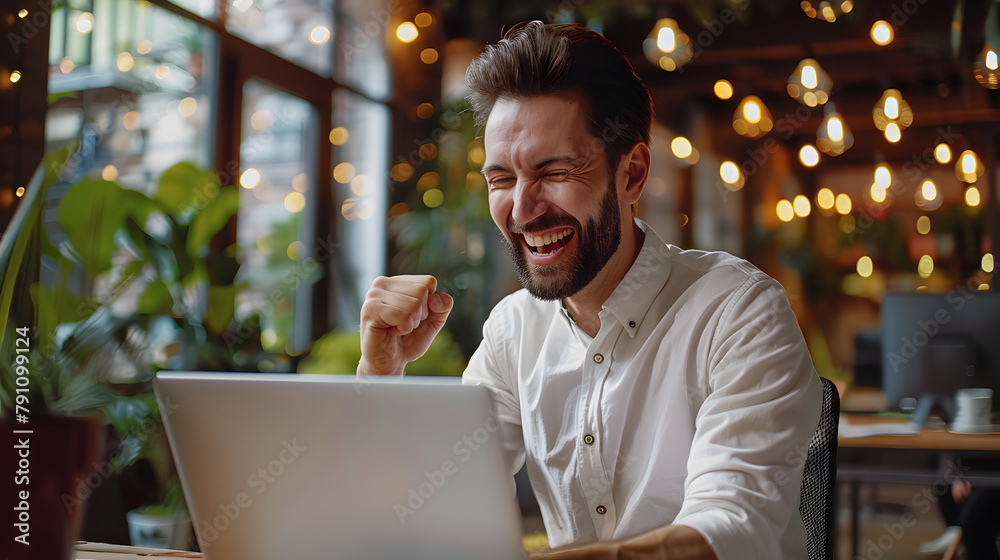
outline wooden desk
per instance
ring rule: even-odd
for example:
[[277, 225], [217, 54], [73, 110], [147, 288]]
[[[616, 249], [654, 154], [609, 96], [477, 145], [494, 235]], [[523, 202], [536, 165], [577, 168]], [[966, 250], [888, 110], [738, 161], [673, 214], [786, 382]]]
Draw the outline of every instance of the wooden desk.
[[[945, 489], [959, 476], [977, 485], [1000, 486], [1000, 433], [976, 434], [951, 433], [942, 425], [931, 424], [915, 434], [895, 435], [877, 435], [856, 438], [838, 437], [838, 483], [850, 483], [850, 493], [852, 558], [859, 557], [859, 536], [858, 497], [860, 484], [885, 482], [918, 484], [931, 486], [935, 492]], [[851, 425], [906, 425], [907, 419], [845, 413], [841, 416]], [[962, 459], [976, 459], [994, 463], [988, 468], [978, 467], [972, 470], [963, 465]]]
[[142, 560], [166, 558], [204, 558], [202, 553], [195, 552], [145, 548], [109, 544], [82, 542], [77, 542], [74, 547], [76, 560]]

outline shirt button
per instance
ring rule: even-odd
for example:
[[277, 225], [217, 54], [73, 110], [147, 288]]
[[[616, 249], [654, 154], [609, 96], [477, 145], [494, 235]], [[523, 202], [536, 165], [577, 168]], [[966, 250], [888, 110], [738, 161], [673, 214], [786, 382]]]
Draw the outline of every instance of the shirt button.
[[604, 360], [604, 358], [602, 354], [598, 353], [593, 356], [593, 359], [595, 363], [601, 364]]
[[635, 328], [636, 324], [635, 321], [629, 321], [628, 325], [629, 325], [630, 328]]
[[586, 434], [583, 439], [584, 443], [588, 445], [593, 445], [595, 441], [595, 440], [594, 436], [590, 434]]
[[606, 514], [607, 510], [603, 505], [599, 505], [601, 506], [597, 506], [596, 511], [598, 514], [602, 515]]

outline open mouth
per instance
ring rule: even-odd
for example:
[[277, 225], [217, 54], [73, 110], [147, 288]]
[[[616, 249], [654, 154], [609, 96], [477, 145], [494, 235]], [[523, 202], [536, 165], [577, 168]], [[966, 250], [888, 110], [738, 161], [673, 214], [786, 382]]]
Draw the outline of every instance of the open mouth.
[[572, 228], [564, 228], [560, 230], [555, 230], [541, 234], [535, 233], [524, 233], [522, 236], [530, 251], [533, 255], [541, 257], [551, 256], [567, 245], [573, 237], [573, 232]]

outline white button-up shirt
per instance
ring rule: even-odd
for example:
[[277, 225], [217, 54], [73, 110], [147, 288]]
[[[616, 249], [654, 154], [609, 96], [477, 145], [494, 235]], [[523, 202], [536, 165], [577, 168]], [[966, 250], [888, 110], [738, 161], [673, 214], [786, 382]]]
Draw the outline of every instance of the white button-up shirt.
[[805, 533], [798, 510], [801, 478], [808, 443], [819, 419], [821, 385], [781, 285], [745, 261], [720, 252], [684, 251], [663, 243], [646, 224], [636, 221], [647, 234], [636, 261], [600, 311], [601, 328], [593, 339], [577, 327], [558, 301], [540, 301], [522, 289], [497, 304], [484, 326], [484, 338], [464, 374], [464, 382], [489, 386], [513, 473], [525, 462], [552, 546], [630, 537], [670, 523], [693, 527], [709, 541], [719, 559], [805, 559]]

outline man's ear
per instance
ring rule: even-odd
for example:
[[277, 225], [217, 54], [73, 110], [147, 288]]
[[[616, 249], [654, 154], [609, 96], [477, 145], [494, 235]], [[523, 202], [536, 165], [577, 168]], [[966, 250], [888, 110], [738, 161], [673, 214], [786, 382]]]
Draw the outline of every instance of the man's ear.
[[648, 177], [651, 158], [649, 147], [642, 141], [635, 143], [622, 157], [619, 167], [617, 181], [623, 201], [628, 205], [633, 205], [638, 201]]

